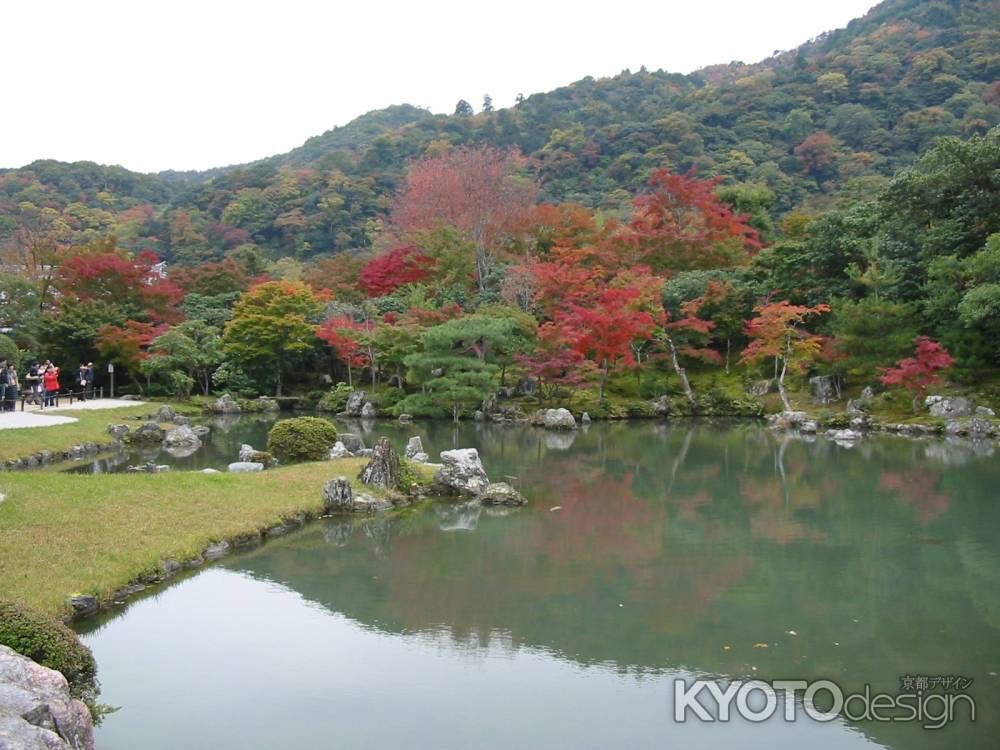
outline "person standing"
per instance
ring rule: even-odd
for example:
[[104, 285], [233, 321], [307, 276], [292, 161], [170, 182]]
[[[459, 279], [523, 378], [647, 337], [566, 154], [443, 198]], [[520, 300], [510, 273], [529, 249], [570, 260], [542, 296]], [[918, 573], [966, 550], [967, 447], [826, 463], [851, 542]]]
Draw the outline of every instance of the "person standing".
[[40, 406], [42, 404], [41, 393], [41, 377], [39, 365], [33, 362], [28, 369], [25, 376], [27, 393], [26, 403]]
[[5, 402], [5, 396], [8, 383], [7, 364], [8, 364], [6, 358], [0, 358], [0, 408]]
[[10, 412], [14, 412], [19, 389], [19, 382], [15, 365], [11, 362], [7, 368], [7, 381], [5, 393], [4, 410]]
[[43, 375], [43, 385], [45, 393], [44, 400], [44, 406], [56, 406], [56, 397], [59, 391], [59, 368], [49, 363]]
[[88, 384], [87, 377], [87, 369], [85, 364], [81, 362], [75, 377], [75, 383], [79, 392], [79, 397], [81, 401], [86, 401], [86, 389]]
[[94, 377], [95, 375], [93, 362], [88, 362], [86, 370], [86, 381], [87, 385], [85, 390], [87, 399], [92, 401], [94, 390]]

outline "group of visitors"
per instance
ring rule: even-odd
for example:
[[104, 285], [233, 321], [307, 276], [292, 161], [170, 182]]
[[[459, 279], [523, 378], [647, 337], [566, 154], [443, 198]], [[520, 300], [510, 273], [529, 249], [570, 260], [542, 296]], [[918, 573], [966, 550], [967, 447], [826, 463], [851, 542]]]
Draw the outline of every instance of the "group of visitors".
[[[24, 375], [24, 403], [46, 407], [55, 406], [60, 389], [59, 377], [61, 369], [48, 360], [43, 363], [32, 363], [27, 369]], [[0, 401], [3, 411], [14, 411], [17, 399], [22, 390], [20, 379], [15, 364], [0, 357]], [[82, 401], [93, 398], [93, 388], [94, 374], [93, 363], [80, 364], [75, 376], [76, 393]]]

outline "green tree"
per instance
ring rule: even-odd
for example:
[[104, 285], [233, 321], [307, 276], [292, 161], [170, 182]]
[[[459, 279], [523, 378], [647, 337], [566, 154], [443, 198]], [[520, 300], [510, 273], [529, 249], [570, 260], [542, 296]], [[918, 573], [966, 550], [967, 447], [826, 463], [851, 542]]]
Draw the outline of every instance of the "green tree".
[[845, 356], [836, 363], [837, 369], [848, 377], [863, 381], [873, 380], [881, 366], [890, 364], [906, 356], [912, 349], [912, 343], [919, 331], [916, 310], [912, 304], [888, 301], [871, 296], [858, 301], [842, 300], [833, 306], [832, 329], [835, 334], [838, 348]]
[[[149, 374], [158, 375], [167, 381], [176, 384], [183, 382], [197, 382], [205, 396], [210, 392], [212, 374], [222, 362], [223, 357], [220, 330], [200, 320], [189, 320], [160, 335], [151, 342], [149, 349], [150, 356], [142, 363], [142, 370]], [[178, 372], [184, 375], [184, 380], [174, 377]]]
[[260, 382], [274, 382], [276, 396], [281, 397], [285, 374], [296, 366], [301, 354], [316, 347], [315, 320], [321, 310], [320, 303], [308, 287], [298, 282], [268, 282], [248, 290], [235, 306], [233, 317], [226, 325], [222, 341], [223, 351], [240, 367], [256, 374]]

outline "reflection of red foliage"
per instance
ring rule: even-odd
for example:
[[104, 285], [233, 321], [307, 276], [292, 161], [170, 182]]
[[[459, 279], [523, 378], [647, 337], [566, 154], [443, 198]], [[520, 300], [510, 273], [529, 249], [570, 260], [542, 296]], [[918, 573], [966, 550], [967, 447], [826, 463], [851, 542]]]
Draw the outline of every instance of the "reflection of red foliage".
[[925, 525], [947, 511], [950, 506], [951, 497], [936, 490], [940, 480], [939, 475], [918, 469], [914, 469], [905, 474], [889, 471], [883, 471], [879, 479], [878, 490], [898, 493], [899, 502], [914, 507], [914, 520], [921, 525]]

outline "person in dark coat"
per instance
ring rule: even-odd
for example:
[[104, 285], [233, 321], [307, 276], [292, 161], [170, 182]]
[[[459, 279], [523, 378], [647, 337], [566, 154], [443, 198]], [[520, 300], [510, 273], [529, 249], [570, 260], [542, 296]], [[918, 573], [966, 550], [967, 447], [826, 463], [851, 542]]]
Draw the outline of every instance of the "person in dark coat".
[[78, 389], [81, 401], [86, 401], [86, 389], [88, 385], [87, 374], [87, 369], [85, 363], [80, 363], [74, 382]]
[[94, 380], [95, 372], [93, 362], [88, 362], [86, 370], [86, 398], [89, 400], [93, 399], [94, 387]]

